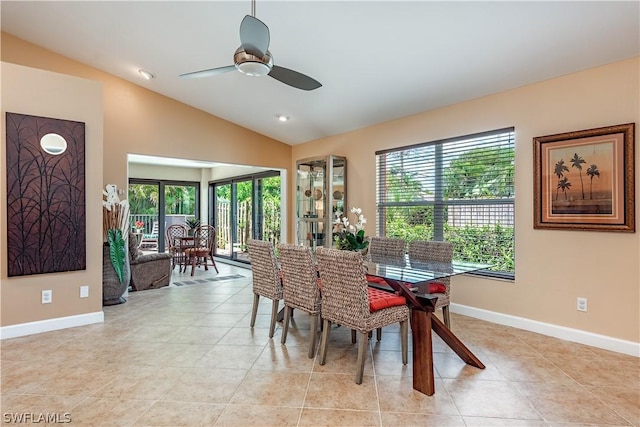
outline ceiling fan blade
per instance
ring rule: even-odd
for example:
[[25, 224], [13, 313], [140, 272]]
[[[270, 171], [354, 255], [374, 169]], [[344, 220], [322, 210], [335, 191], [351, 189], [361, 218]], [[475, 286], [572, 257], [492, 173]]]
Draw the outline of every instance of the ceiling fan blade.
[[268, 27], [261, 21], [250, 15], [246, 15], [241, 23], [240, 30], [240, 37], [243, 48], [245, 52], [256, 56], [262, 58], [267, 51], [270, 43], [270, 35]]
[[185, 78], [197, 78], [208, 77], [225, 73], [236, 70], [235, 65], [226, 66], [210, 69], [193, 72], [189, 73], [182, 74], [178, 77]]
[[316, 89], [322, 86], [322, 84], [310, 77], [295, 71], [282, 67], [276, 66], [274, 65], [268, 75], [277, 80], [288, 85], [299, 89], [308, 91]]

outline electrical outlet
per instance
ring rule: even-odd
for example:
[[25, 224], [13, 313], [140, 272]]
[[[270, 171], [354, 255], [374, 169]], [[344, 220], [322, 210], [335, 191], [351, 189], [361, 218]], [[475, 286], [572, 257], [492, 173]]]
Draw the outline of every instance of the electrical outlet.
[[43, 290], [42, 293], [42, 304], [45, 304], [52, 303], [52, 290]]
[[586, 312], [587, 310], [587, 298], [579, 297], [577, 299], [577, 310], [580, 311]]
[[87, 298], [89, 295], [89, 286], [85, 285], [81, 286], [80, 287], [80, 298]]

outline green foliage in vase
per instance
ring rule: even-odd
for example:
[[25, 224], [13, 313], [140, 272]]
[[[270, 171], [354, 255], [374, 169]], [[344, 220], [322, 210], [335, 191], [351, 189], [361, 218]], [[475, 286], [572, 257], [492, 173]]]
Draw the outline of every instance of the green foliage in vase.
[[196, 218], [189, 218], [185, 221], [190, 230], [195, 230], [200, 224], [200, 220]]
[[124, 272], [126, 252], [125, 242], [120, 229], [108, 229], [108, 238], [110, 259], [114, 269], [119, 279], [120, 283], [123, 283], [124, 279]]
[[358, 220], [355, 225], [350, 224], [347, 217], [341, 212], [336, 212], [336, 220], [334, 223], [338, 229], [334, 236], [335, 247], [342, 250], [359, 251], [368, 247], [369, 242], [365, 235], [364, 225], [366, 221], [361, 209], [355, 207], [350, 210], [350, 212], [355, 214]]

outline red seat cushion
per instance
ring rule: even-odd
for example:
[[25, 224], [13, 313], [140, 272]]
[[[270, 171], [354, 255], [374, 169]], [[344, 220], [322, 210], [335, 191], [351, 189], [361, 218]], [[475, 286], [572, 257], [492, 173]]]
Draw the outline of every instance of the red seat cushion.
[[387, 283], [384, 279], [380, 277], [367, 274], [366, 277], [367, 282], [373, 283], [384, 284], [386, 285]]
[[369, 304], [371, 313], [382, 309], [391, 307], [405, 305], [407, 300], [404, 297], [391, 293], [368, 287]]
[[429, 293], [431, 294], [436, 293], [446, 293], [446, 288], [444, 284], [435, 282], [431, 282], [433, 283], [429, 283], [428, 292]]

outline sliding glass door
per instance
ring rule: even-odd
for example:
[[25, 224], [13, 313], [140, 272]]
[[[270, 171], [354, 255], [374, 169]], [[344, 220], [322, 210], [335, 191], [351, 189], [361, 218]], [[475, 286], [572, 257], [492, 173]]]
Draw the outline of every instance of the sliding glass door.
[[165, 252], [165, 241], [166, 227], [173, 224], [184, 224], [187, 218], [199, 217], [199, 182], [183, 182], [177, 181], [130, 179], [129, 184], [130, 224], [133, 229], [136, 223], [142, 224], [141, 250]]
[[216, 255], [242, 262], [248, 262], [247, 241], [252, 238], [271, 241], [275, 244], [279, 243], [280, 233], [280, 177], [278, 172], [270, 171], [265, 173], [232, 178], [224, 181], [211, 182], [209, 186], [210, 201], [209, 212], [210, 220], [214, 225], [218, 233]]

